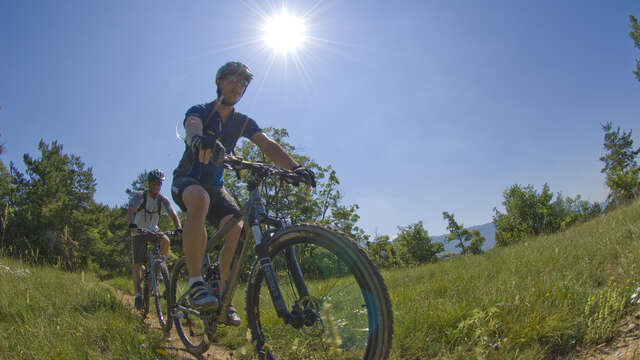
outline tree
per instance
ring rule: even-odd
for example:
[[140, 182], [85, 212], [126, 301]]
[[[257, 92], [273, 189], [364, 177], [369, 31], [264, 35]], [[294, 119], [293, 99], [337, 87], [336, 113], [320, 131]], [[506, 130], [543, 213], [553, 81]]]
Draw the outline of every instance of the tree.
[[379, 235], [374, 237], [374, 241], [367, 241], [367, 248], [369, 256], [374, 263], [379, 267], [386, 268], [399, 265], [397, 255], [397, 251], [390, 239], [389, 235]]
[[447, 238], [447, 242], [458, 240], [459, 243], [454, 246], [461, 250], [461, 255], [478, 254], [483, 252], [481, 248], [485, 241], [485, 239], [478, 230], [468, 231], [463, 225], [456, 222], [454, 218], [454, 214], [443, 211], [443, 218], [449, 222], [447, 228], [450, 232]]
[[23, 157], [26, 169], [26, 175], [22, 173], [10, 162], [10, 170], [11, 183], [13, 190], [8, 202], [12, 212], [8, 228], [9, 237], [17, 249], [32, 251], [39, 254], [44, 261], [60, 263], [69, 268], [87, 265], [89, 249], [95, 242], [97, 234], [93, 225], [96, 220], [97, 211], [93, 198], [96, 185], [91, 168], [86, 168], [78, 156], [62, 154], [62, 145], [54, 140], [50, 145], [41, 140], [38, 147], [41, 153], [41, 159], [36, 159], [27, 154]]
[[552, 233], [565, 229], [573, 224], [591, 219], [601, 213], [601, 208], [599, 204], [581, 200], [579, 194], [576, 199], [564, 198], [559, 192], [554, 201], [554, 196], [548, 184], [544, 184], [542, 191], [538, 193], [531, 184], [525, 187], [517, 184], [505, 190], [503, 194], [504, 198], [503, 205], [505, 209], [505, 214], [494, 208], [493, 222], [496, 228], [496, 246], [506, 246], [523, 240], [528, 236]]
[[[9, 173], [3, 162], [0, 159], [0, 249], [2, 249], [5, 243], [6, 235], [6, 231], [9, 214], [9, 205], [10, 183], [10, 178]], [[0, 142], [0, 156], [3, 152], [4, 148]]]
[[640, 147], [634, 151], [633, 146], [632, 131], [620, 133], [620, 127], [613, 131], [612, 122], [608, 122], [601, 127], [605, 133], [603, 146], [605, 153], [600, 159], [605, 165], [600, 172], [606, 175], [606, 183], [610, 191], [607, 198], [608, 203], [607, 207], [611, 209], [636, 198], [640, 192], [640, 168], [638, 167], [636, 159], [640, 153]]
[[525, 187], [516, 184], [504, 191], [503, 195], [505, 200], [502, 203], [507, 213], [503, 214], [494, 207], [494, 214], [493, 221], [496, 228], [496, 245], [503, 246], [523, 240], [526, 236], [531, 234], [536, 235], [541, 233], [546, 223], [549, 208], [553, 194], [552, 194], [548, 185], [544, 184], [542, 192], [538, 193], [531, 184]]
[[130, 196], [135, 192], [148, 190], [149, 186], [148, 185], [147, 177], [148, 173], [148, 170], [144, 169], [141, 173], [138, 174], [135, 180], [131, 183], [130, 187], [125, 190], [125, 193]]
[[400, 234], [394, 239], [394, 243], [398, 250], [398, 254], [403, 264], [418, 264], [437, 261], [437, 254], [443, 251], [444, 247], [442, 243], [432, 243], [427, 231], [424, 228], [421, 220], [417, 223], [403, 227], [399, 225]]
[[[637, 18], [630, 14], [630, 26], [631, 30], [629, 35], [633, 39], [636, 48], [640, 49], [640, 26], [638, 22]], [[636, 71], [634, 71], [637, 80], [640, 81], [640, 60], [636, 60]]]

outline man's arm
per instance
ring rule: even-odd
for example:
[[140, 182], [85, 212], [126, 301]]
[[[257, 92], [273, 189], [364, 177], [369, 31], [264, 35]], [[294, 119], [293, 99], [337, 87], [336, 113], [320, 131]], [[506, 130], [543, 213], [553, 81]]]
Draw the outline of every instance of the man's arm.
[[276, 142], [268, 137], [267, 135], [262, 132], [258, 132], [249, 139], [255, 143], [266, 156], [274, 162], [277, 166], [281, 168], [290, 170], [297, 166], [298, 166], [297, 162]]
[[168, 198], [162, 195], [161, 194], [164, 208], [165, 209], [166, 209], [164, 213], [168, 215], [172, 220], [176, 229], [180, 229], [182, 228], [180, 220], [175, 211], [171, 203]]
[[177, 230], [182, 228], [180, 220], [175, 212], [171, 211], [170, 213], [169, 211], [169, 216], [170, 216]]
[[[206, 164], [210, 162], [213, 154], [213, 149], [206, 146], [206, 150], [202, 148], [203, 145], [198, 146], [194, 146], [193, 142], [194, 136], [202, 136], [204, 131], [202, 121], [199, 117], [193, 115], [189, 115], [185, 120], [184, 124], [185, 128], [185, 138], [186, 144], [192, 147], [192, 150], [198, 149], [198, 160], [202, 163]], [[222, 144], [216, 141], [216, 143], [222, 147]], [[204, 142], [200, 138], [201, 143]]]
[[203, 126], [202, 121], [199, 117], [193, 115], [189, 115], [184, 122], [186, 137], [186, 143], [190, 146], [192, 138], [194, 135], [202, 135], [203, 130]]
[[[129, 206], [128, 209], [127, 214], [128, 224], [135, 224], [135, 215], [137, 208], [133, 206]], [[131, 228], [130, 227], [130, 231], [133, 233], [137, 232], [135, 229]]]

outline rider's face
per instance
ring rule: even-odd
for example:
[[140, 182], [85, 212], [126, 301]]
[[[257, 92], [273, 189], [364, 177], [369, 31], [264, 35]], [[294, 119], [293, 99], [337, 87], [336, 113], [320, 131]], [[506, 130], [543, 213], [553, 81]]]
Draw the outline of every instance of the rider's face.
[[217, 81], [219, 87], [224, 97], [224, 104], [231, 106], [236, 104], [240, 100], [243, 95], [247, 85], [248, 85], [245, 79], [239, 76], [230, 76], [223, 79]]
[[152, 194], [156, 194], [159, 193], [162, 186], [162, 181], [154, 180], [153, 180], [149, 182], [149, 190]]

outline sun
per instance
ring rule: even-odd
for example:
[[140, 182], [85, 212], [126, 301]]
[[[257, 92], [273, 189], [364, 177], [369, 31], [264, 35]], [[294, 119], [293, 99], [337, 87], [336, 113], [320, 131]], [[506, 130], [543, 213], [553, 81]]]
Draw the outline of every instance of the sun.
[[267, 45], [277, 53], [284, 54], [295, 53], [298, 48], [305, 42], [305, 34], [306, 28], [303, 20], [284, 11], [267, 19], [263, 27], [263, 38]]

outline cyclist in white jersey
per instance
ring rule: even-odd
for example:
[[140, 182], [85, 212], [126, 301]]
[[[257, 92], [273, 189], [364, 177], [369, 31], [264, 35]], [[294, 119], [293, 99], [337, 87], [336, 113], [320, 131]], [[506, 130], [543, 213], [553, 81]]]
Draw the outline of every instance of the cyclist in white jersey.
[[[135, 293], [135, 307], [141, 310], [142, 306], [141, 286], [142, 268], [147, 259], [147, 244], [148, 234], [138, 234], [137, 228], [143, 228], [152, 231], [159, 231], [158, 225], [160, 214], [169, 215], [173, 221], [178, 233], [182, 233], [181, 223], [168, 198], [159, 193], [165, 178], [164, 173], [158, 169], [154, 169], [148, 173], [147, 179], [150, 190], [135, 192], [130, 197], [127, 215], [130, 229], [132, 236], [132, 252], [133, 256], [132, 277]], [[166, 256], [170, 245], [169, 238], [163, 234], [160, 243], [160, 255]]]

